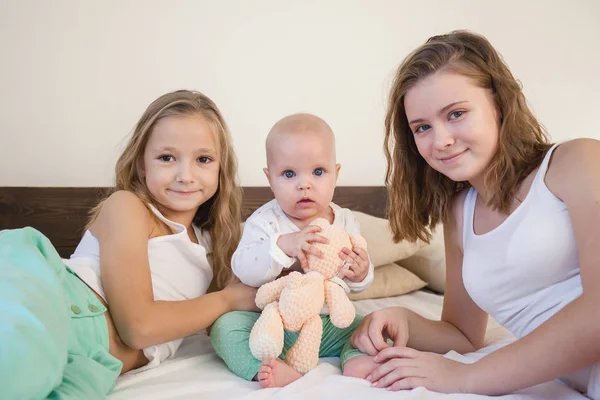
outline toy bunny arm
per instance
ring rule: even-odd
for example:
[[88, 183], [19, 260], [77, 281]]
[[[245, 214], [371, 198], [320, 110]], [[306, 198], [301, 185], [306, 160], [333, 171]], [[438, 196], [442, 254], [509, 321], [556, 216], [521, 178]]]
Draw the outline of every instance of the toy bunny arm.
[[239, 278], [241, 282], [249, 286], [258, 287], [277, 278], [281, 274], [282, 270], [291, 267], [297, 259], [289, 257], [277, 246], [277, 241], [280, 235], [276, 228], [275, 223], [269, 220], [270, 216], [262, 216], [266, 213], [256, 215], [256, 211], [246, 222], [241, 240], [237, 248], [232, 257], [231, 263], [234, 274]]
[[329, 310], [331, 322], [338, 328], [346, 328], [352, 323], [355, 317], [355, 310], [354, 306], [347, 296], [343, 288], [330, 280], [324, 282], [325, 286], [325, 302]]
[[258, 290], [255, 298], [255, 302], [258, 308], [263, 309], [268, 304], [278, 300], [283, 289], [287, 284], [288, 281], [291, 274], [282, 277], [275, 280], [262, 285]]

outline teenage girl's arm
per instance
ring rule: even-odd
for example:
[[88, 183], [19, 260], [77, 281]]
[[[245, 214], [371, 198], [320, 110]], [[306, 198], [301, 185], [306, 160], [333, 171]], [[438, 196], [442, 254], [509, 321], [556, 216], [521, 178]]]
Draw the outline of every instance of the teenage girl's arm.
[[463, 207], [466, 190], [454, 197], [452, 208], [452, 220], [444, 225], [444, 233], [446, 260], [446, 280], [444, 301], [441, 321], [430, 320], [406, 308], [396, 307], [373, 312], [365, 317], [362, 323], [352, 336], [351, 343], [363, 352], [373, 355], [388, 347], [384, 340], [383, 333], [394, 341], [394, 345], [443, 354], [452, 350], [462, 353], [472, 352], [483, 346], [488, 315], [473, 302], [464, 287], [462, 279], [462, 223]]
[[468, 387], [474, 392], [485, 394], [500, 394], [531, 386], [563, 376], [600, 361], [600, 246], [600, 141], [589, 139], [578, 139], [560, 145], [555, 151], [545, 181], [548, 188], [566, 204], [573, 227], [577, 244], [583, 294], [527, 336], [481, 360], [473, 369], [472, 378]]
[[[577, 243], [583, 294], [526, 336], [470, 365], [458, 363], [438, 356], [407, 349], [385, 349], [385, 358], [395, 358], [395, 371], [404, 368], [401, 372], [394, 375], [392, 389], [404, 389], [422, 386], [439, 392], [465, 392], [489, 395], [497, 395], [511, 392], [555, 379], [600, 361], [600, 257], [600, 141], [588, 139], [578, 139], [559, 146], [555, 151], [545, 181], [549, 189], [566, 204], [572, 223]], [[386, 384], [385, 371], [380, 370], [374, 380], [379, 380], [382, 386]]]
[[239, 283], [230, 285], [223, 290], [203, 295], [195, 299], [180, 301], [154, 301], [148, 255], [148, 241], [152, 232], [153, 222], [150, 212], [135, 194], [125, 191], [119, 191], [110, 196], [104, 204], [91, 230], [100, 243], [101, 277], [109, 310], [120, 337], [130, 347], [140, 349], [186, 336], [209, 326], [222, 314], [229, 311], [255, 308], [254, 302], [255, 290]]

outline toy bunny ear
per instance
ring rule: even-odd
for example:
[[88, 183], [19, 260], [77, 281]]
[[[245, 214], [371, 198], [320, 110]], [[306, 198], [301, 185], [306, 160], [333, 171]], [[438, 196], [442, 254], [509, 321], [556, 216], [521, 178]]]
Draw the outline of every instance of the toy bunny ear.
[[318, 226], [322, 229], [324, 230], [329, 226], [330, 226], [329, 222], [326, 219], [322, 218], [317, 218], [310, 223], [310, 225], [314, 225]]

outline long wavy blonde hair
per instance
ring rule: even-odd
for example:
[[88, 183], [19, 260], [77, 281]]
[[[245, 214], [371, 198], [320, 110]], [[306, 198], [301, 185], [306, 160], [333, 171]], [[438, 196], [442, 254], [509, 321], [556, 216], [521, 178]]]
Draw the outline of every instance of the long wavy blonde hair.
[[[219, 181], [217, 193], [199, 207], [192, 223], [210, 232], [212, 247], [211, 256], [214, 275], [212, 287], [220, 289], [231, 281], [232, 275], [230, 260], [239, 242], [241, 234], [241, 215], [242, 191], [237, 182], [237, 159], [234, 152], [230, 133], [222, 115], [213, 101], [203, 94], [195, 91], [180, 90], [163, 95], [150, 104], [138, 122], [131, 138], [117, 162], [115, 169], [116, 182], [109, 194], [115, 191], [126, 190], [135, 193], [145, 204], [155, 204], [142, 176], [143, 157], [146, 146], [155, 124], [163, 118], [171, 116], [182, 116], [200, 114], [208, 121], [219, 138], [219, 158], [220, 162]], [[88, 227], [93, 223], [103, 205], [104, 200], [91, 210]]]
[[404, 104], [405, 95], [419, 81], [441, 70], [450, 70], [468, 77], [479, 87], [489, 90], [493, 95], [500, 115], [498, 148], [485, 173], [484, 181], [491, 194], [488, 204], [493, 209], [508, 212], [513, 198], [522, 181], [539, 165], [551, 145], [545, 131], [528, 106], [520, 84], [514, 77], [498, 53], [484, 36], [465, 31], [455, 31], [448, 34], [431, 37], [421, 46], [407, 56], [397, 70], [390, 93], [385, 125], [384, 153], [387, 161], [386, 184], [389, 193], [388, 214], [395, 242], [405, 239], [413, 241], [420, 239], [428, 242], [431, 238], [431, 230], [440, 222], [448, 222], [452, 197], [459, 191], [469, 186], [469, 182], [456, 182], [430, 167], [420, 155], [407, 120]]

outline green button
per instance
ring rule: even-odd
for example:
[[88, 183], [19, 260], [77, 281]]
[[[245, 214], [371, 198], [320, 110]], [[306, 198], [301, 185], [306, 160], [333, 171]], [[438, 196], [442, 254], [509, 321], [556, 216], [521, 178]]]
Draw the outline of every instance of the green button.
[[74, 305], [71, 306], [71, 311], [75, 314], [80, 314], [81, 312], [80, 308], [78, 306]]
[[89, 303], [88, 308], [91, 312], [95, 312], [99, 311], [99, 309], [96, 305], [90, 304]]

